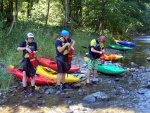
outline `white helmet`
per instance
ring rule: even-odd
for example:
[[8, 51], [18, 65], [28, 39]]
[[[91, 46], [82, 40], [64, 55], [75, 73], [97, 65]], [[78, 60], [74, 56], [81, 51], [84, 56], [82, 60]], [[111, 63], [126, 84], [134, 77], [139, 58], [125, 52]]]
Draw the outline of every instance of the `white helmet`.
[[29, 37], [32, 38], [34, 38], [34, 35], [32, 33], [28, 33], [26, 36], [27, 41]]

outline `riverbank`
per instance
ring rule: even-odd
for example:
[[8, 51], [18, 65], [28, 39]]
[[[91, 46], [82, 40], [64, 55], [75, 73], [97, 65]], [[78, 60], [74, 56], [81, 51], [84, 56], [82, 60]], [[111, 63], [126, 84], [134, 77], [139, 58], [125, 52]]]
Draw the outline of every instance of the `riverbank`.
[[[97, 113], [148, 113], [150, 105], [149, 106], [150, 90], [149, 92], [150, 84], [150, 74], [149, 76], [150, 69], [143, 66], [137, 65], [132, 62], [130, 67], [123, 67], [119, 61], [113, 64], [121, 67], [125, 69], [127, 73], [117, 76], [109, 76], [98, 72], [97, 80], [98, 82], [98, 86], [87, 87], [85, 86], [86, 72], [87, 66], [83, 59], [83, 55], [77, 54], [74, 58], [73, 64], [80, 66], [81, 70], [80, 72], [73, 74], [74, 75], [80, 77], [82, 81], [76, 84], [70, 86], [73, 88], [61, 93], [57, 94], [56, 86], [37, 86], [36, 88], [38, 92], [35, 96], [24, 96], [22, 90], [22, 85], [20, 81], [16, 81], [14, 85], [8, 90], [0, 93], [0, 112], [11, 113], [92, 113], [90, 112]], [[121, 54], [120, 51], [108, 49], [106, 49], [106, 53], [110, 53]], [[92, 77], [94, 75], [91, 75], [91, 79]], [[29, 89], [30, 91], [30, 86]]]

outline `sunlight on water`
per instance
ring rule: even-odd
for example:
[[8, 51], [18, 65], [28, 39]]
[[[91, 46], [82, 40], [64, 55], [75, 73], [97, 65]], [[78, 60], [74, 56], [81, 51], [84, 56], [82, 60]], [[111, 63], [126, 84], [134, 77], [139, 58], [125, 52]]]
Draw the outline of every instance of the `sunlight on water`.
[[133, 40], [131, 40], [131, 41], [136, 43], [136, 47], [132, 50], [128, 52], [128, 53], [124, 55], [123, 64], [126, 66], [130, 66], [130, 63], [133, 62], [139, 65], [140, 66], [144, 66], [148, 68], [150, 68], [150, 62], [147, 61], [146, 58], [150, 57], [150, 36], [141, 36], [143, 37], [137, 37], [133, 38]]

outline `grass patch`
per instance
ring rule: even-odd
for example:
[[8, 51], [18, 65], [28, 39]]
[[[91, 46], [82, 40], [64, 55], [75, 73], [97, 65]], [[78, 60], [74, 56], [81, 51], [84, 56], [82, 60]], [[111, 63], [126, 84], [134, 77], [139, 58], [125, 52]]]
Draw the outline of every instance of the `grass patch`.
[[[35, 37], [35, 41], [37, 42], [38, 48], [38, 52], [37, 57], [42, 57], [55, 59], [56, 53], [55, 47], [55, 43], [56, 39], [60, 37], [60, 32], [62, 29], [62, 27], [50, 26], [45, 26], [41, 24], [36, 24], [32, 21], [18, 21], [16, 25], [11, 33], [8, 37], [5, 36], [4, 31], [2, 35], [1, 33], [0, 36], [3, 36], [0, 39], [0, 46], [1, 44], [0, 51], [0, 55], [1, 57], [0, 62], [1, 64], [5, 64], [6, 66], [13, 65], [15, 66], [13, 67], [21, 68], [20, 62], [22, 61], [22, 52], [19, 52], [16, 50], [18, 46], [21, 41], [25, 40], [25, 37], [28, 32], [32, 32], [33, 33]], [[69, 30], [71, 35], [71, 38], [75, 40], [76, 42], [74, 49], [75, 47], [75, 54], [82, 54], [84, 55], [87, 51], [88, 53], [88, 49], [83, 48], [82, 46], [84, 46], [88, 47], [89, 44], [92, 39], [97, 38], [101, 35], [94, 33], [93, 33], [81, 28], [79, 28], [77, 29]], [[1, 69], [1, 83], [2, 89], [7, 87], [13, 82], [10, 80], [14, 80], [11, 78], [7, 78], [7, 76], [10, 77], [5, 71]], [[105, 31], [106, 32], [102, 35], [105, 35], [107, 39], [105, 44], [106, 48], [109, 44], [111, 44], [113, 40], [113, 36], [109, 33]], [[5, 81], [5, 83], [2, 82]], [[4, 87], [3, 85], [4, 83]]]

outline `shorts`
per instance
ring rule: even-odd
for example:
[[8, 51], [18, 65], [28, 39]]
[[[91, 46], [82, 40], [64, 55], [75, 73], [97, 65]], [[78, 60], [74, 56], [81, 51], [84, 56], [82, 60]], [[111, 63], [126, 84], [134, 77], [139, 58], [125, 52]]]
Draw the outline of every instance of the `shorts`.
[[36, 71], [35, 69], [30, 62], [31, 61], [27, 58], [24, 58], [21, 63], [22, 67], [23, 67], [23, 71], [27, 72], [26, 73], [26, 76], [29, 77], [33, 77], [35, 75]]
[[88, 62], [88, 70], [98, 70], [98, 59], [91, 60], [89, 57]]
[[71, 63], [69, 63], [67, 58], [69, 57], [65, 56], [58, 56], [56, 57], [57, 65], [57, 72], [60, 73], [68, 73], [68, 71], [69, 71], [71, 67]]

